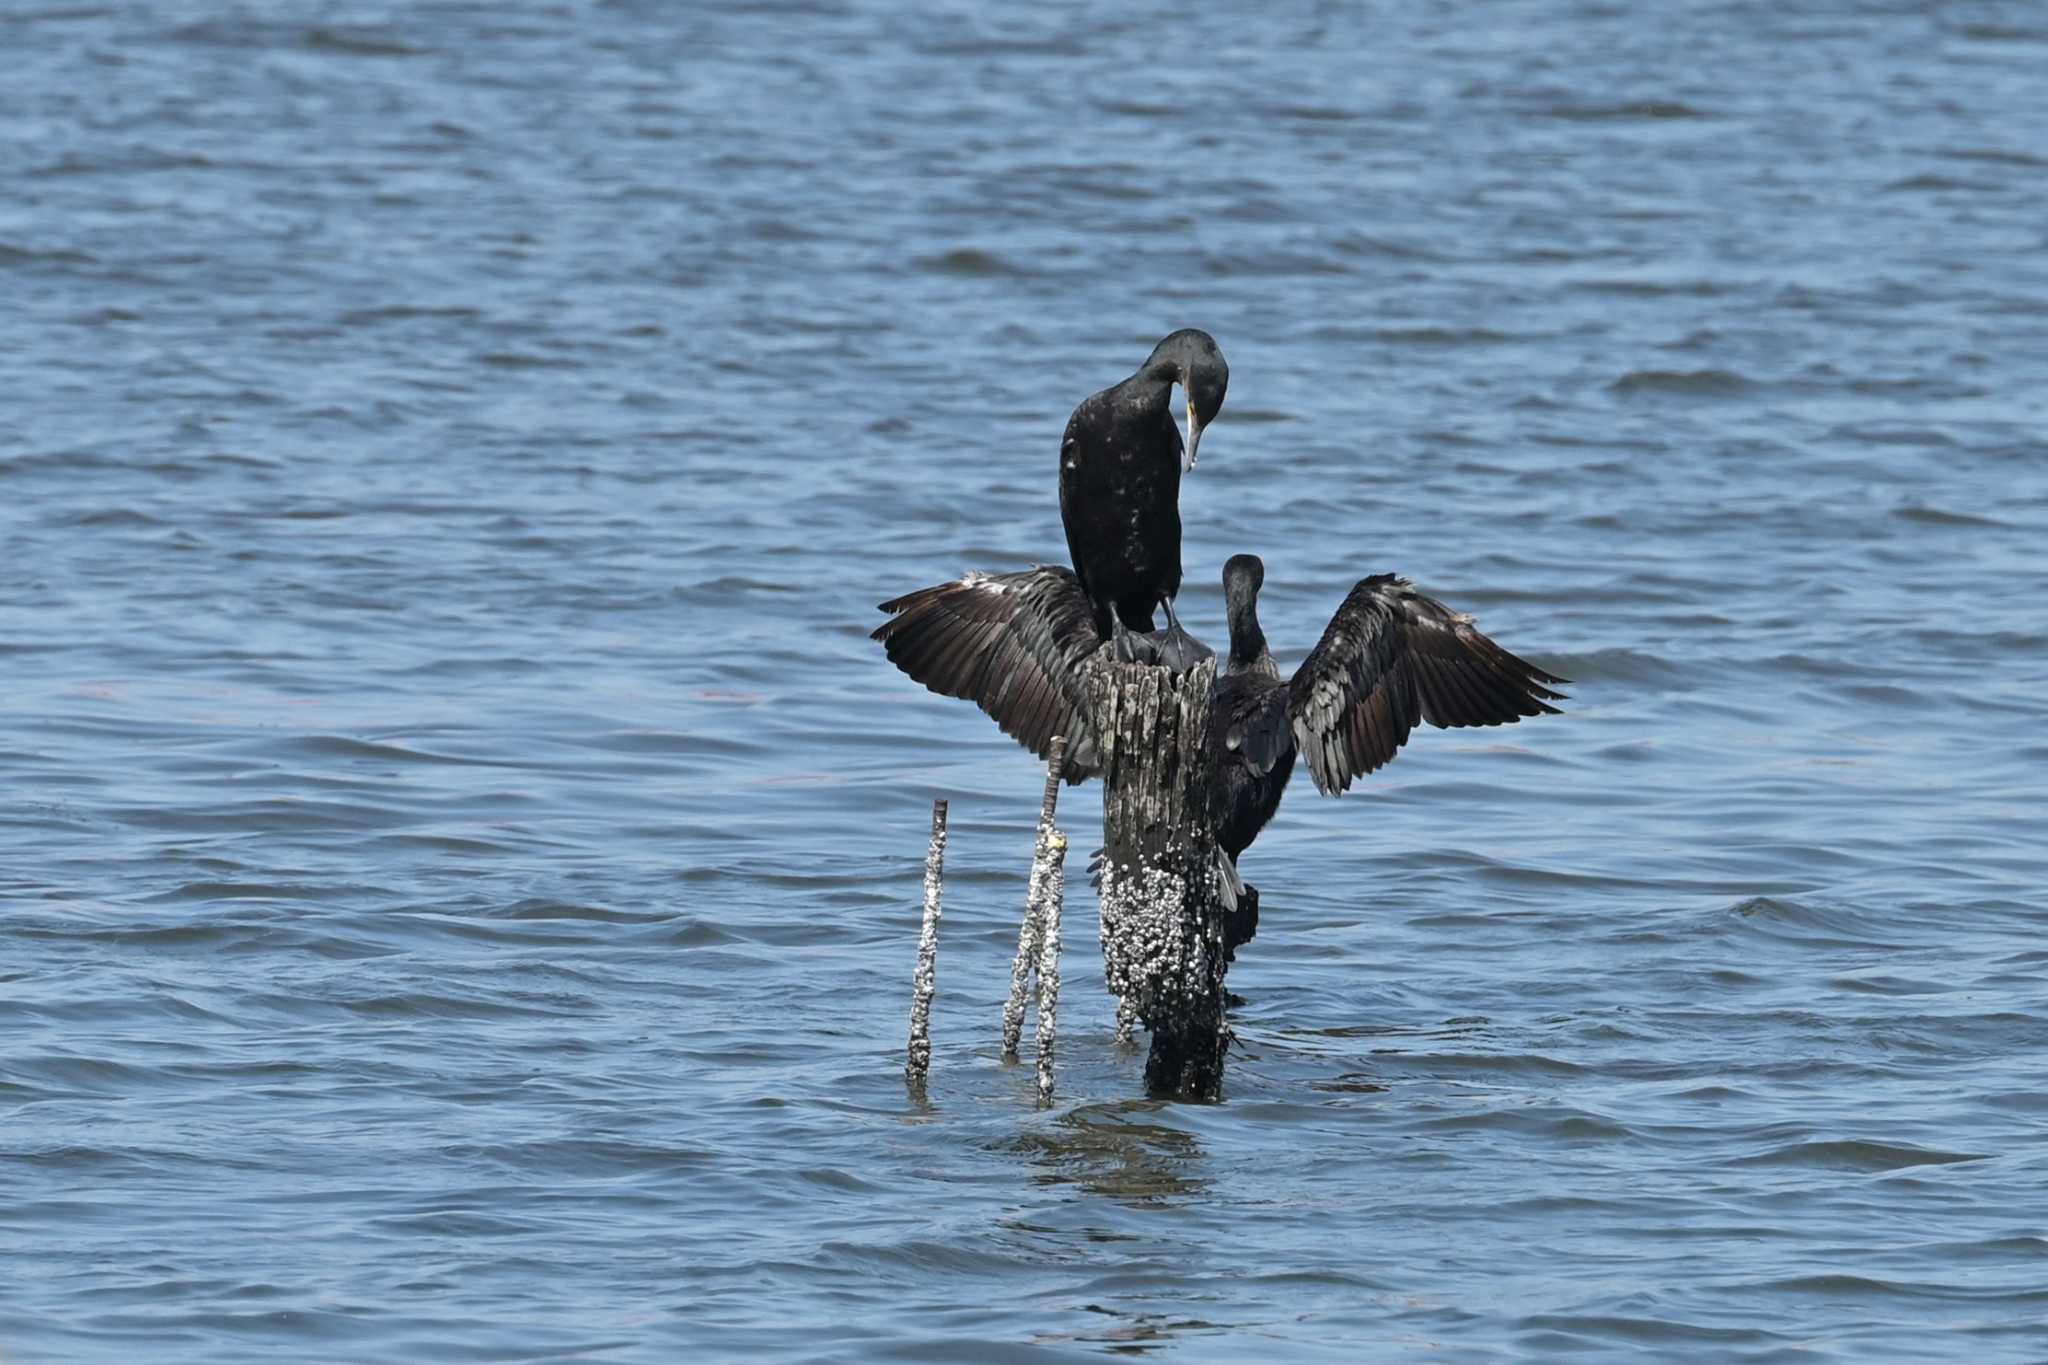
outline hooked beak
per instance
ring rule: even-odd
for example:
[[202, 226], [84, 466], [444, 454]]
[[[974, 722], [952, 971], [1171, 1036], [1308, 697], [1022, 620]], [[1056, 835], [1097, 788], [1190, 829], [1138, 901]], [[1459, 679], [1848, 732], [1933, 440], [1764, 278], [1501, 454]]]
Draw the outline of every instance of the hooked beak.
[[1197, 421], [1192, 396], [1186, 404], [1185, 438], [1182, 459], [1182, 473], [1190, 472], [1195, 466], [1197, 448], [1203, 428]]

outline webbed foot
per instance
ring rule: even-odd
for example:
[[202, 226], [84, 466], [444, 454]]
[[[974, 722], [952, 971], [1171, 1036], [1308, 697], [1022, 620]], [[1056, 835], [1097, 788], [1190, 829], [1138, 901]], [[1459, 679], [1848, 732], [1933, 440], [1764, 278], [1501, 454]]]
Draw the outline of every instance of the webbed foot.
[[1235, 906], [1226, 911], [1224, 926], [1225, 962], [1234, 961], [1236, 949], [1251, 940], [1256, 936], [1258, 920], [1259, 896], [1256, 886], [1243, 882], [1238, 889]]
[[1157, 632], [1142, 635], [1118, 623], [1112, 641], [1112, 656], [1117, 662], [1154, 666], [1163, 663]]
[[1177, 675], [1187, 672], [1205, 660], [1214, 658], [1214, 651], [1176, 625], [1164, 631], [1154, 632], [1149, 638], [1158, 656], [1157, 662]]
[[1153, 632], [1151, 637], [1160, 654], [1159, 662], [1177, 675], [1188, 671], [1204, 660], [1216, 657], [1213, 650], [1189, 634], [1179, 622], [1171, 597], [1161, 596], [1157, 602], [1163, 609], [1168, 622], [1166, 630]]

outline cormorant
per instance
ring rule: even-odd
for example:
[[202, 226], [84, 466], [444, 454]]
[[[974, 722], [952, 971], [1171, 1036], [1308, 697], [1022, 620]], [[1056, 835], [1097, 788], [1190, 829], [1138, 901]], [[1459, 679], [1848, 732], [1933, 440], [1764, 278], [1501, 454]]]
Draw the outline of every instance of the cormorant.
[[[1476, 629], [1473, 621], [1389, 573], [1362, 579], [1351, 589], [1305, 661], [1284, 680], [1268, 650], [1255, 610], [1264, 564], [1254, 555], [1235, 555], [1222, 575], [1231, 635], [1230, 654], [1211, 692], [1209, 719], [1212, 805], [1234, 906], [1225, 941], [1232, 950], [1256, 931], [1257, 894], [1236, 876], [1236, 861], [1273, 817], [1299, 754], [1305, 756], [1317, 790], [1335, 796], [1395, 756], [1419, 720], [1438, 727], [1491, 726], [1557, 710], [1546, 702], [1564, 699], [1549, 686], [1567, 682], [1506, 651]], [[873, 632], [900, 670], [940, 694], [972, 700], [1014, 738], [1043, 759], [1055, 734], [1069, 736], [1064, 776], [1072, 783], [1100, 772], [1094, 736], [1088, 722], [1089, 675], [1115, 657], [1076, 576], [1061, 567], [1043, 566], [1002, 576], [976, 573], [883, 603], [892, 618]]]
[[[1127, 379], [1084, 400], [1074, 411], [1063, 434], [1060, 456], [1059, 503], [1072, 565], [1092, 610], [1098, 634], [1116, 643], [1120, 657], [1186, 670], [1195, 660], [1172, 606], [1182, 580], [1179, 488], [1181, 473], [1194, 467], [1200, 436], [1221, 409], [1228, 383], [1229, 367], [1211, 335], [1197, 329], [1181, 329], [1162, 339], [1142, 366]], [[1165, 607], [1167, 635], [1151, 649], [1130, 635], [1152, 632], [1154, 605]], [[1176, 429], [1169, 399], [1177, 382], [1185, 396], [1186, 436]]]
[[[1441, 728], [1498, 725], [1558, 710], [1546, 702], [1564, 699], [1549, 686], [1567, 682], [1508, 652], [1476, 629], [1474, 619], [1416, 591], [1409, 581], [1388, 573], [1361, 579], [1347, 594], [1316, 646], [1288, 680], [1281, 677], [1257, 618], [1257, 596], [1263, 585], [1263, 562], [1243, 553], [1226, 562], [1223, 579], [1231, 641], [1228, 659], [1211, 692], [1209, 737], [1218, 843], [1232, 867], [1275, 814], [1298, 755], [1305, 755], [1316, 789], [1333, 797], [1393, 758], [1419, 720]], [[1246, 924], [1233, 924], [1232, 938], [1242, 943], [1256, 928], [1257, 899], [1251, 891]]]

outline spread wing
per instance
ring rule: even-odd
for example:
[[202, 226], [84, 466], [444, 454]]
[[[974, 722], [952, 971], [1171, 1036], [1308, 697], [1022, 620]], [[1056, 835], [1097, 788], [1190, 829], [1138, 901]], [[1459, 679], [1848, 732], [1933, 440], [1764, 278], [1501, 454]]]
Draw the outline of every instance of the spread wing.
[[1287, 709], [1296, 738], [1319, 792], [1340, 795], [1354, 778], [1373, 771], [1394, 757], [1419, 719], [1439, 727], [1492, 726], [1558, 710], [1546, 702], [1564, 698], [1546, 685], [1566, 682], [1509, 653], [1475, 628], [1473, 618], [1415, 591], [1409, 582], [1393, 575], [1378, 575], [1361, 580], [1349, 593], [1316, 646], [1291, 679]]
[[1063, 776], [1075, 784], [1099, 770], [1096, 746], [1086, 724], [1088, 678], [1103, 642], [1095, 626], [1091, 607], [1074, 574], [1064, 567], [1044, 566], [1000, 576], [971, 572], [959, 580], [925, 588], [880, 605], [892, 618], [872, 633], [899, 669], [934, 692], [973, 701], [1005, 731], [1041, 759], [1048, 756], [1054, 735], [1069, 737]]

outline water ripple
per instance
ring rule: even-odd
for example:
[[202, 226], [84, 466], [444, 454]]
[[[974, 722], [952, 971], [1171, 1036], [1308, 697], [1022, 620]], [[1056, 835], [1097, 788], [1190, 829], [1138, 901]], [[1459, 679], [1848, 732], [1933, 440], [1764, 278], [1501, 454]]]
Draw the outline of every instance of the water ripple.
[[[8, 312], [0, 628], [15, 723], [0, 746], [0, 1090], [5, 1349], [25, 1360], [1163, 1358], [2033, 1359], [2039, 1355], [2044, 734], [2042, 266], [2039, 23], [2016, 7], [1552, 8], [1489, 0], [1455, 24], [1415, 12], [993, 9], [914, 14], [873, 0], [762, 0], [720, 7], [508, 2], [304, 16], [85, 4], [7, 10], [14, 205], [0, 211]], [[1182, 490], [1186, 620], [1219, 641], [1225, 556], [1265, 555], [1267, 628], [1292, 667], [1363, 574], [1401, 571], [1573, 685], [1564, 713], [1505, 731], [1418, 730], [1397, 761], [1333, 802], [1299, 780], [1242, 869], [1262, 890], [1261, 931], [1232, 967], [1235, 1043], [1220, 1103], [1152, 1102], [1096, 974], [1089, 893], [1071, 895], [1056, 1104], [996, 1054], [1041, 776], [982, 716], [903, 681], [866, 640], [878, 600], [964, 571], [1063, 559], [1053, 482], [1065, 416], [1180, 324], [1211, 329], [1231, 356], [1231, 394]], [[932, 1085], [910, 1101], [900, 1071], [931, 800], [952, 802]], [[1063, 792], [1062, 827], [1092, 847], [1099, 792]]]

